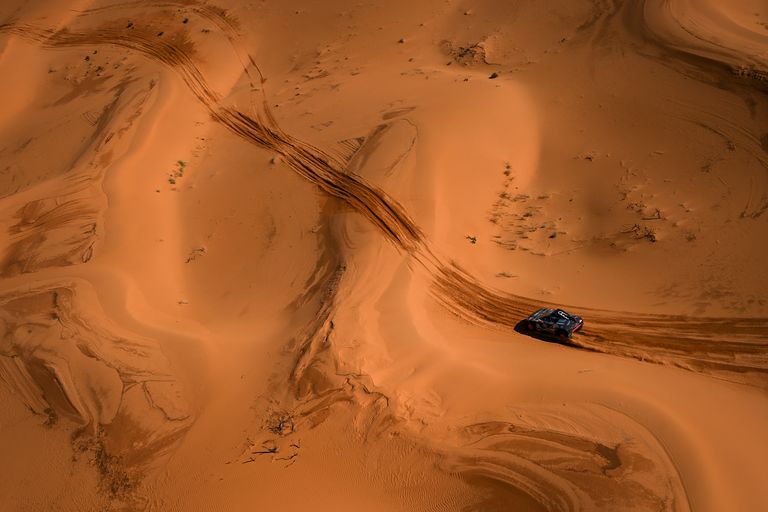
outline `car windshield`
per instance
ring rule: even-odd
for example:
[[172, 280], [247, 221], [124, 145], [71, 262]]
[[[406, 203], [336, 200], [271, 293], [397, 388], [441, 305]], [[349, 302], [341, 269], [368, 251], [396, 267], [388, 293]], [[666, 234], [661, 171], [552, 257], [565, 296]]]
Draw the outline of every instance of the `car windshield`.
[[545, 320], [551, 323], [553, 323], [557, 322], [562, 319], [569, 319], [568, 314], [560, 310], [556, 310], [550, 314], [545, 317]]

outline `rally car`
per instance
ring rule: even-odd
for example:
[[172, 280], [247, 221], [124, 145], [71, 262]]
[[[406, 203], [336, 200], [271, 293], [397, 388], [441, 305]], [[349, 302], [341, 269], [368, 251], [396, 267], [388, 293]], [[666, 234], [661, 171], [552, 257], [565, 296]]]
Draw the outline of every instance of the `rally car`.
[[567, 340], [571, 338], [572, 334], [582, 328], [583, 324], [583, 319], [578, 316], [570, 314], [561, 309], [549, 308], [542, 308], [530, 315], [525, 322], [524, 325], [527, 330], [533, 332], [541, 332], [555, 335], [562, 340]]

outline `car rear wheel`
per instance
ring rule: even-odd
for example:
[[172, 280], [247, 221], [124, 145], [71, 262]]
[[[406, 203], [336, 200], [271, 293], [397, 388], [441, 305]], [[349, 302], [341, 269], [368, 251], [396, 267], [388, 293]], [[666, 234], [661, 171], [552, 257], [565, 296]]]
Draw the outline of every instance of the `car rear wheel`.
[[556, 333], [557, 337], [561, 340], [563, 341], [567, 341], [569, 338], [567, 331], [562, 330], [558, 330]]

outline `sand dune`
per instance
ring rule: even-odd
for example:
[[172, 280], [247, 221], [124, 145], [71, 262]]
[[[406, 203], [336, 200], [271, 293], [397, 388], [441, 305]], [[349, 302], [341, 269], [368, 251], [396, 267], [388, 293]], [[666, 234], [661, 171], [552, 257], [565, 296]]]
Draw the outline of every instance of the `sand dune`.
[[[2, 224], [0, 392], [3, 448], [15, 455], [0, 466], [3, 502], [8, 510], [240, 510], [244, 507], [399, 510], [759, 510], [766, 497], [760, 469], [768, 448], [763, 434], [768, 422], [768, 306], [762, 261], [768, 205], [768, 106], [766, 99], [768, 12], [763, 6], [706, 2], [424, 2], [417, 5], [199, 3], [183, 2], [34, 2], [0, 9], [0, 64], [8, 77], [0, 87], [8, 100], [0, 113], [0, 220]], [[521, 319], [544, 304], [562, 304], [587, 319], [585, 329], [564, 345], [518, 332]]]

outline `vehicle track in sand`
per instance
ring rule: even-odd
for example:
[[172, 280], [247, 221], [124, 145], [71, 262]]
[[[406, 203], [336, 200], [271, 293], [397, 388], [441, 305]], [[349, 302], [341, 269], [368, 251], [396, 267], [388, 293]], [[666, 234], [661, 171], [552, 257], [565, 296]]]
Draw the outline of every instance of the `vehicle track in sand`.
[[[116, 46], [137, 52], [174, 70], [214, 119], [243, 140], [279, 154], [291, 169], [329, 195], [340, 199], [371, 222], [396, 247], [413, 258], [432, 277], [432, 295], [450, 311], [466, 321], [512, 329], [540, 303], [534, 299], [499, 292], [488, 287], [446, 258], [434, 253], [427, 238], [417, 224], [396, 200], [361, 177], [347, 172], [345, 161], [282, 130], [264, 100], [258, 113], [251, 115], [224, 104], [221, 97], [209, 85], [194, 60], [194, 44], [185, 32], [175, 41], [158, 38], [153, 30], [139, 28], [129, 29], [121, 22], [111, 22], [92, 30], [80, 31], [65, 29], [57, 31], [35, 25], [13, 22], [0, 25], [0, 34], [15, 35], [50, 49], [102, 45]], [[573, 307], [586, 314], [587, 326], [569, 345], [603, 353], [680, 367], [763, 388], [768, 386], [768, 318], [694, 318], [670, 315], [648, 315]], [[189, 7], [196, 14], [216, 22], [241, 56], [236, 44], [236, 24], [227, 17], [224, 11], [192, 2], [158, 2], [156, 6], [181, 5]], [[80, 16], [88, 16], [93, 11], [87, 11]]]
[[[461, 473], [471, 482], [520, 489], [547, 510], [596, 509], [606, 496], [637, 507], [640, 499], [651, 509], [688, 511], [687, 497], [674, 461], [651, 431], [626, 417], [603, 410], [564, 411], [559, 408], [555, 411], [528, 411], [524, 419], [481, 422], [463, 428], [463, 447], [446, 447], [446, 463], [452, 474]], [[541, 304], [534, 299], [494, 291], [448, 259], [435, 254], [426, 235], [396, 200], [348, 170], [348, 161], [298, 139], [281, 130], [265, 102], [254, 116], [225, 105], [222, 98], [208, 85], [194, 58], [194, 44], [188, 39], [158, 41], [155, 31], [126, 30], [124, 24], [117, 23], [90, 31], [55, 31], [31, 25], [9, 24], [0, 26], [0, 33], [12, 33], [50, 48], [110, 45], [136, 51], [175, 70], [212, 117], [247, 142], [280, 154], [293, 171], [364, 216], [399, 250], [419, 263], [413, 267], [432, 279], [431, 295], [452, 313], [469, 322], [509, 331]], [[768, 383], [767, 319], [709, 318], [643, 314], [579, 308], [588, 321], [587, 329], [572, 341], [574, 347], [676, 366], [730, 380], [765, 387]], [[346, 272], [335, 246], [331, 246], [313, 286], [322, 302], [316, 315], [288, 349], [292, 357], [287, 390], [292, 396], [284, 402], [298, 422], [315, 423], [334, 402], [358, 403], [372, 418], [370, 426], [382, 428], [397, 420], [390, 408], [390, 396], [377, 389], [369, 377], [362, 375], [339, 375], [335, 352], [328, 341], [333, 336], [337, 289]], [[231, 42], [236, 41], [236, 24], [219, 20], [223, 11], [215, 9], [194, 14], [215, 17]], [[159, 2], [143, 6], [202, 6], [191, 2]], [[634, 475], [643, 486], [652, 478], [659, 485], [633, 487]], [[118, 6], [133, 6], [139, 2], [126, 2]], [[586, 492], [585, 478], [592, 482]], [[593, 426], [606, 424], [597, 432]]]

